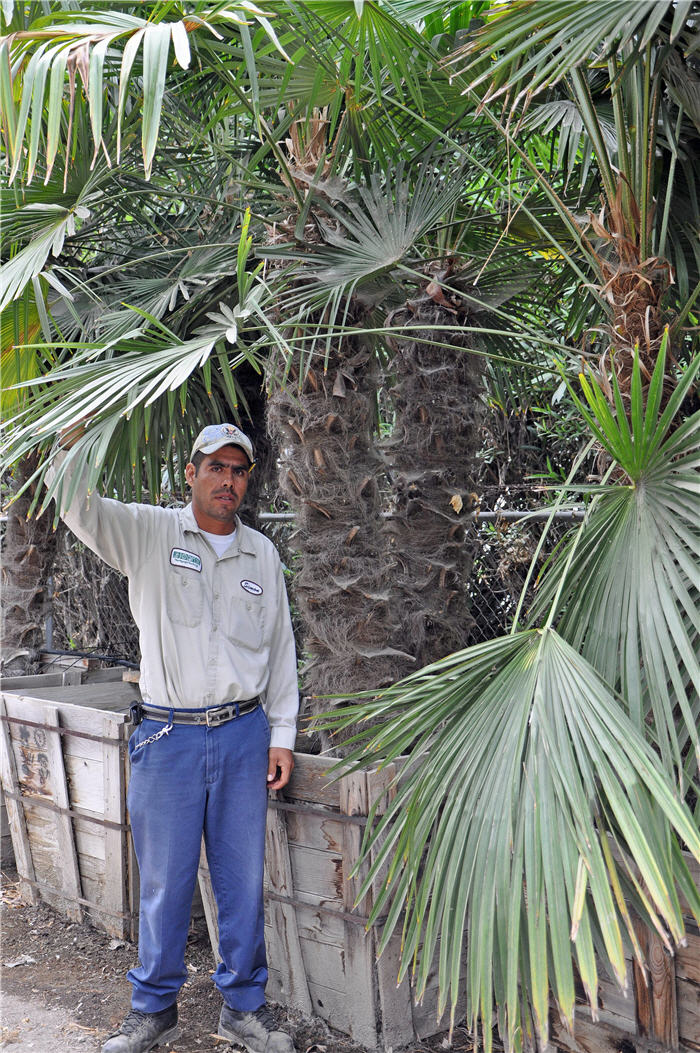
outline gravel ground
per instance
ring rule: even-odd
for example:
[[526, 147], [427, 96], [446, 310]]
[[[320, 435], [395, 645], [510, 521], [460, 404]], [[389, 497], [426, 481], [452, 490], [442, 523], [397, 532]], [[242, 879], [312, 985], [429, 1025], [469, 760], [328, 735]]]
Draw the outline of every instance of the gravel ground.
[[[45, 905], [30, 907], [20, 903], [16, 874], [4, 870], [1, 915], [2, 1015], [0, 1031], [0, 1050], [15, 1053], [97, 1053], [108, 1034], [116, 1030], [129, 1008], [130, 988], [124, 974], [137, 960], [136, 946], [84, 925], [72, 923]], [[214, 965], [204, 918], [192, 922], [185, 959], [190, 975], [179, 996], [180, 1037], [166, 1047], [169, 1053], [225, 1053], [234, 1047], [215, 1035], [221, 999], [210, 978]], [[363, 1049], [329, 1027], [318, 1018], [307, 1018], [278, 1006], [271, 1006], [280, 1023], [292, 1034], [298, 1053], [364, 1053]], [[474, 1049], [466, 1029], [456, 1028], [451, 1047], [443, 1034], [407, 1048], [403, 1053], [436, 1053], [449, 1047], [457, 1053]]]

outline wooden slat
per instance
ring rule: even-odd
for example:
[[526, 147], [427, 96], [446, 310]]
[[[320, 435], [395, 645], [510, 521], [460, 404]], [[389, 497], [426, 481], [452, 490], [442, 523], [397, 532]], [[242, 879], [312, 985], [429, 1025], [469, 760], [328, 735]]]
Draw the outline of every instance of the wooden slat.
[[36, 688], [54, 688], [68, 685], [81, 684], [83, 672], [78, 669], [66, 669], [60, 672], [10, 677], [4, 677], [0, 679], [0, 690], [15, 693], [32, 693], [31, 689]]
[[[129, 906], [126, 891], [126, 848], [124, 830], [106, 825], [104, 829], [105, 851], [105, 875], [104, 906], [117, 914], [126, 912]], [[123, 824], [126, 818], [123, 767], [119, 750], [105, 741], [102, 746], [104, 818], [114, 823]], [[103, 716], [101, 722], [102, 734], [107, 738], [113, 737], [119, 741], [123, 734], [123, 725], [114, 726], [114, 722]], [[108, 926], [106, 930], [119, 939], [129, 934], [129, 926], [115, 920], [113, 929]], [[107, 926], [113, 923], [108, 921]]]
[[698, 1008], [700, 1012], [700, 936], [689, 932], [686, 937], [686, 946], [677, 948], [676, 957], [676, 974], [677, 978], [691, 981], [698, 986]]
[[[696, 983], [684, 980], [677, 980], [677, 995], [679, 1042], [679, 1049], [686, 1050], [700, 1051], [700, 986]], [[695, 964], [700, 966], [700, 961]]]
[[[8, 798], [6, 803], [8, 819], [12, 836], [13, 847], [19, 879], [26, 878], [33, 882], [36, 878], [23, 807], [19, 800]], [[21, 790], [12, 748], [9, 727], [4, 721], [0, 721], [0, 773], [3, 787], [19, 797]], [[35, 906], [39, 901], [39, 897], [33, 886], [24, 881], [19, 885], [23, 901]], [[5, 695], [0, 693], [0, 714], [6, 714]]]
[[328, 773], [334, 762], [330, 759], [299, 753], [294, 753], [295, 765], [289, 784], [285, 788], [281, 799], [286, 799], [306, 801], [338, 808], [340, 803], [340, 790], [338, 781], [332, 781]]
[[[399, 927], [392, 936], [389, 943], [377, 960], [376, 966], [382, 1025], [382, 1039], [385, 1047], [398, 1047], [406, 1045], [416, 1037], [413, 1015], [413, 1005], [409, 981], [406, 977], [398, 984], [400, 957], [401, 936]], [[371, 803], [378, 802], [378, 814], [383, 814], [396, 791], [392, 784], [398, 768], [393, 763], [378, 771], [367, 771], [368, 795]], [[373, 883], [373, 901], [385, 878], [385, 871], [381, 871]], [[372, 862], [376, 857], [379, 844], [372, 854]]]
[[[301, 949], [295, 909], [292, 905], [273, 900], [270, 904], [271, 927], [269, 931], [271, 942], [268, 957], [279, 964], [282, 987], [283, 1004], [294, 1006], [307, 1015], [313, 1011], [306, 976], [306, 969]], [[280, 895], [291, 897], [294, 892], [294, 880], [290, 858], [284, 813], [269, 808], [267, 817], [265, 862], [269, 887]]]
[[219, 952], [218, 912], [212, 887], [204, 840], [202, 837], [200, 856], [200, 863], [198, 873], [198, 881], [214, 959], [216, 966], [222, 961]]
[[[377, 1048], [380, 1043], [377, 1031], [377, 990], [375, 969], [374, 932], [365, 932], [361, 926], [346, 923], [344, 943], [345, 952], [346, 997], [352, 1025], [350, 1033], [354, 1040], [370, 1050]], [[352, 911], [366, 871], [366, 866], [354, 877], [349, 876], [359, 858], [362, 835], [362, 827], [346, 824], [343, 830], [343, 884], [342, 889], [344, 910]], [[343, 814], [367, 816], [369, 807], [366, 773], [361, 771], [346, 775], [340, 782], [340, 807]], [[368, 893], [357, 905], [357, 912], [367, 916], [371, 907], [371, 897]]]
[[649, 929], [639, 921], [634, 924], [647, 963], [647, 978], [635, 961], [634, 966], [634, 981], [637, 1027], [640, 1036], [660, 1042], [666, 1049], [678, 1050], [678, 1015], [676, 999], [675, 961], [667, 954], [657, 933]]
[[[75, 901], [83, 896], [78, 856], [71, 817], [63, 813], [54, 812], [53, 817], [62, 878], [61, 884], [68, 896], [65, 912], [69, 919], [82, 923], [83, 913], [81, 905]], [[46, 746], [46, 753], [48, 757], [52, 795], [54, 801], [59, 807], [69, 809], [70, 803], [60, 734], [48, 732]], [[60, 727], [60, 716], [58, 707], [46, 702], [43, 707], [47, 729]]]
[[74, 707], [96, 710], [108, 710], [123, 719], [132, 702], [140, 697], [137, 685], [125, 684], [121, 680], [98, 684], [82, 684], [51, 687], [52, 686], [34, 687], [27, 691], [12, 691], [19, 697], [54, 701], [61, 704], [61, 709], [65, 703]]
[[[620, 1053], [621, 1049], [635, 1048], [636, 1043], [630, 1039], [630, 1035], [604, 1022], [593, 1023], [585, 1010], [580, 1011], [577, 1006], [573, 1036], [566, 1028], [556, 1013], [550, 1013], [550, 1023], [551, 1037], [559, 1050], [574, 1053]], [[640, 1052], [646, 1047], [638, 1047]]]

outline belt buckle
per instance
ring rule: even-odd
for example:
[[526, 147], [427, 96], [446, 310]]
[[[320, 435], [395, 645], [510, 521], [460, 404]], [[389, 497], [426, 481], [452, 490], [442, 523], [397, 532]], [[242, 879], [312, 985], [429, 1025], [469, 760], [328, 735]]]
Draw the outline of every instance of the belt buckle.
[[235, 706], [231, 705], [216, 707], [215, 709], [207, 710], [206, 715], [206, 723], [208, 727], [215, 727], [230, 720], [235, 717]]

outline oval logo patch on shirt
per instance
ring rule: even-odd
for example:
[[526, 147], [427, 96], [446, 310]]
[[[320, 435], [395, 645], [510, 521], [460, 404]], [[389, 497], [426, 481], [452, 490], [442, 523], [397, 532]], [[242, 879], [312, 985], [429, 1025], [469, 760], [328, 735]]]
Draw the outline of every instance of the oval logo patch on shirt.
[[244, 579], [240, 583], [242, 588], [249, 593], [253, 595], [261, 595], [263, 592], [263, 588], [258, 584], [252, 581]]

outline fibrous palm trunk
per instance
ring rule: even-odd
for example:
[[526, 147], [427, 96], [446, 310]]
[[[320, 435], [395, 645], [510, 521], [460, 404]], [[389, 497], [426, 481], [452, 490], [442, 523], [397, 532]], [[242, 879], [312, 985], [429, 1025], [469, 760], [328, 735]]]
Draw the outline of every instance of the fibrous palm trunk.
[[312, 697], [311, 713], [329, 708], [328, 701], [313, 701], [313, 696], [344, 693], [383, 686], [401, 675], [406, 658], [389, 645], [397, 635], [396, 611], [391, 592], [392, 569], [383, 532], [380, 480], [385, 472], [375, 447], [376, 415], [375, 383], [367, 351], [348, 342], [330, 355], [326, 370], [309, 369], [301, 381], [292, 373], [284, 386], [276, 388], [268, 409], [269, 428], [279, 448], [281, 489], [296, 514], [296, 529], [291, 544], [301, 557], [296, 571], [294, 596], [306, 629], [304, 677], [305, 689]]
[[[396, 380], [391, 394], [396, 416], [392, 434], [384, 446], [393, 481], [394, 495], [392, 516], [387, 527], [398, 569], [395, 582], [396, 603], [401, 615], [400, 636], [420, 667], [467, 645], [474, 620], [468, 588], [473, 556], [469, 542], [470, 516], [477, 500], [473, 492], [473, 461], [478, 446], [482, 406], [479, 396], [479, 370], [476, 357], [469, 354], [469, 334], [460, 334], [461, 305], [456, 300], [454, 308], [434, 284], [430, 284], [425, 296], [394, 313], [388, 324], [426, 324], [411, 340], [395, 340], [397, 351], [392, 367]], [[447, 348], [445, 330], [431, 330], [429, 325], [453, 327]]]
[[[27, 517], [34, 491], [30, 488], [8, 506], [8, 516], [4, 538], [2, 568], [3, 601], [2, 608], [2, 671], [4, 676], [29, 674], [39, 670], [40, 652], [45, 640], [45, 621], [50, 601], [48, 584], [56, 546], [56, 539], [50, 511], [40, 517]], [[18, 491], [35, 470], [36, 462], [28, 459], [17, 467], [12, 480], [14, 493]]]

